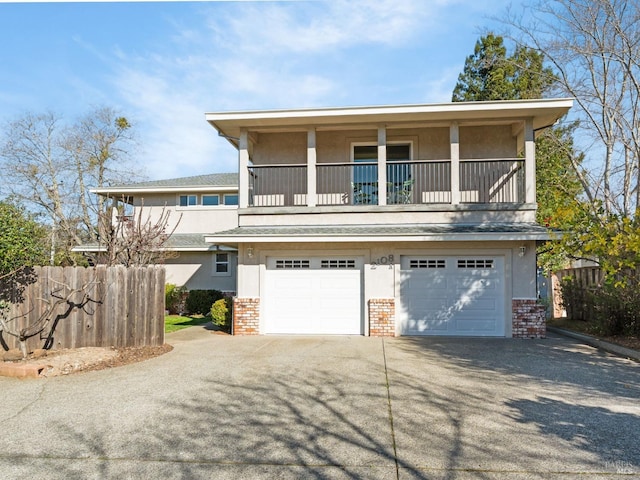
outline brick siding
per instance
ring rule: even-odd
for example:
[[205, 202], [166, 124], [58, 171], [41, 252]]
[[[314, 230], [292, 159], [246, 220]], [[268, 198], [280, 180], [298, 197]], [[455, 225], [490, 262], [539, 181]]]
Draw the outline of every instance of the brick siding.
[[369, 335], [378, 337], [387, 336], [395, 336], [395, 301], [392, 297], [388, 299], [370, 299], [368, 303], [369, 305]]
[[260, 298], [241, 298], [237, 297], [234, 299], [233, 322], [233, 335], [259, 335], [259, 310]]
[[546, 338], [546, 321], [545, 306], [538, 304], [537, 299], [512, 299], [512, 334], [513, 338]]

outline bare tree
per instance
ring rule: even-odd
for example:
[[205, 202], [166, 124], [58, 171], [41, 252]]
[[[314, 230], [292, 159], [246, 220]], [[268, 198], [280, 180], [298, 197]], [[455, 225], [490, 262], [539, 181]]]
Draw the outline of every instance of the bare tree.
[[[170, 221], [171, 211], [164, 205], [158, 215], [152, 215], [150, 211], [145, 210], [143, 199], [140, 206], [136, 207], [135, 213], [131, 215], [125, 215], [121, 208], [113, 206], [102, 213], [99, 218], [99, 251], [96, 257], [97, 263], [104, 264], [108, 266], [118, 265], [133, 266], [140, 266], [161, 263], [166, 259], [175, 256], [175, 252], [168, 248], [167, 243], [179, 224], [181, 217], [172, 225]], [[127, 200], [124, 196], [121, 200], [121, 204], [126, 204]]]
[[74, 124], [65, 123], [61, 117], [53, 113], [37, 114], [27, 114], [9, 123], [4, 130], [4, 137], [0, 143], [0, 177], [3, 187], [3, 192], [18, 199], [32, 211], [46, 215], [51, 223], [52, 236], [56, 234], [58, 244], [67, 250], [97, 236], [96, 227], [97, 217], [103, 206], [101, 199], [96, 200], [88, 190], [120, 182], [126, 177], [129, 181], [141, 178], [128, 164], [128, 153], [135, 145], [132, 125], [125, 117], [118, 115], [112, 108], [102, 107], [89, 113]]
[[525, 8], [524, 14], [516, 15], [511, 10], [503, 20], [515, 30], [514, 41], [539, 50], [552, 65], [559, 80], [558, 85], [561, 92], [576, 99], [582, 139], [591, 139], [591, 144], [582, 147], [587, 154], [583, 167], [576, 161], [574, 166], [594, 211], [601, 207], [606, 215], [616, 215], [633, 218], [638, 214], [637, 209], [640, 199], [640, 141], [640, 3], [635, 0], [541, 0]]

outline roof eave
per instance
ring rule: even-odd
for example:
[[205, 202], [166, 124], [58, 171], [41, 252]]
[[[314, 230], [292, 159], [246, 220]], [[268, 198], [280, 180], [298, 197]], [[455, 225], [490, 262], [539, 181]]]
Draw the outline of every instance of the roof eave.
[[250, 243], [301, 243], [324, 242], [346, 243], [351, 242], [433, 242], [456, 241], [543, 241], [556, 239], [554, 234], [547, 232], [476, 232], [472, 233], [445, 233], [423, 234], [391, 235], [324, 235], [320, 234], [312, 235], [251, 235], [205, 236], [205, 241], [223, 244]]
[[568, 98], [544, 99], [478, 102], [456, 102], [433, 104], [331, 108], [280, 110], [244, 111], [206, 113], [205, 118], [219, 133], [237, 147], [241, 127], [252, 129], [275, 127], [297, 127], [308, 125], [316, 126], [367, 123], [376, 124], [382, 122], [405, 121], [455, 121], [512, 118], [534, 118], [534, 129], [541, 128], [552, 124], [572, 107], [574, 99]]
[[228, 186], [178, 186], [156, 187], [141, 187], [143, 188], [129, 187], [125, 188], [119, 187], [96, 188], [89, 191], [92, 193], [106, 196], [113, 195], [129, 195], [147, 193], [171, 193], [194, 192], [237, 192], [239, 189], [238, 185], [232, 185]]

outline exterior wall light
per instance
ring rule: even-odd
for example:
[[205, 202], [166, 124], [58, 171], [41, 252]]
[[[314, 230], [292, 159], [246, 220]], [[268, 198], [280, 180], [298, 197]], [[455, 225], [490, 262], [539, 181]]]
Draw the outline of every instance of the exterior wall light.
[[253, 258], [254, 254], [253, 248], [252, 247], [248, 247], [247, 250], [247, 255], [249, 258]]
[[525, 255], [526, 251], [526, 246], [522, 246], [520, 247], [519, 248], [519, 256], [522, 257]]

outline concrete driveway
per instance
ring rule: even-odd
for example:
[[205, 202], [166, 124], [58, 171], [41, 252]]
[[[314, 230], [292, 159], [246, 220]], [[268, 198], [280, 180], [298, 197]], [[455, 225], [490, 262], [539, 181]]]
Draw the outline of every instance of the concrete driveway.
[[231, 337], [215, 335], [197, 326], [166, 337], [176, 348], [170, 353], [146, 362], [114, 369], [40, 380], [0, 379], [0, 426], [0, 477], [5, 478], [87, 479], [292, 478], [441, 479], [640, 478], [640, 364], [617, 358], [557, 336], [544, 340], [331, 337]]

